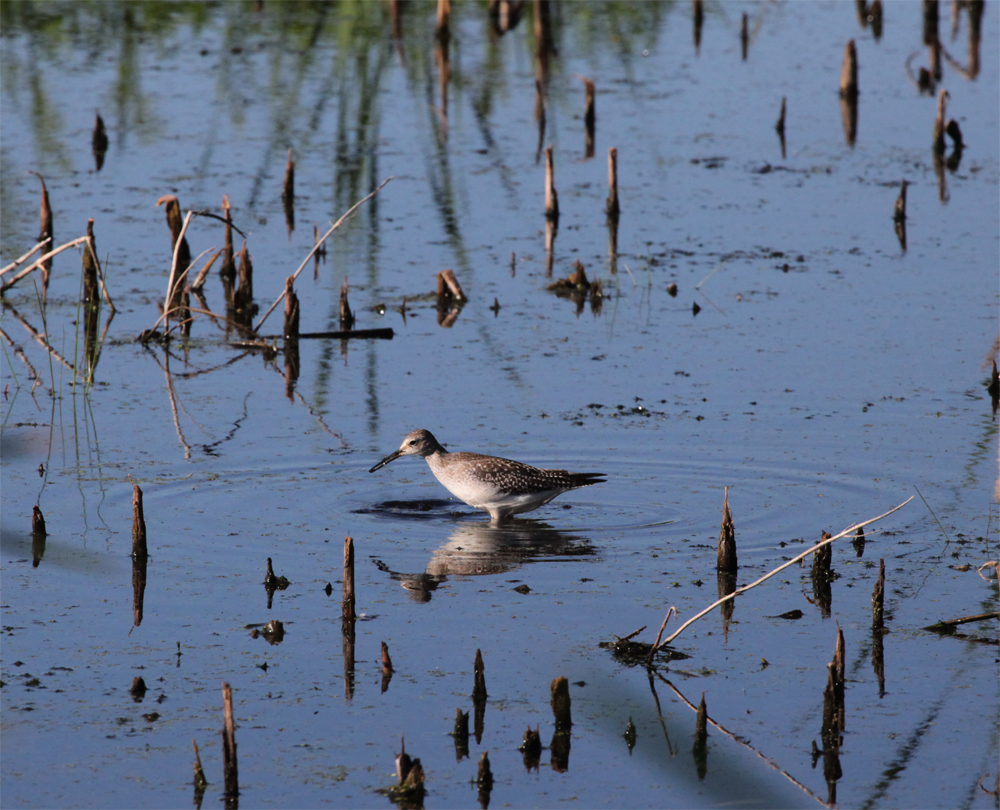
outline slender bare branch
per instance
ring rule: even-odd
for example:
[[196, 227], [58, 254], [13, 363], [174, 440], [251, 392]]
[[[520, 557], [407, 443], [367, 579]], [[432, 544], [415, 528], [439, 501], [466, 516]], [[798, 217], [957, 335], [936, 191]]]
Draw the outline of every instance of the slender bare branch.
[[0, 276], [4, 275], [28, 259], [32, 254], [52, 241], [50, 237], [46, 237], [28, 252], [0, 270]]
[[[332, 234], [336, 230], [363, 204], [375, 196], [394, 176], [389, 176], [373, 191], [361, 200], [356, 203], [333, 224], [330, 228], [316, 243], [291, 277], [293, 282], [316, 252]], [[259, 330], [263, 324], [274, 310], [285, 298], [284, 288], [277, 298], [254, 328], [255, 332]]]
[[40, 257], [10, 280], [4, 283], [0, 288], [0, 293], [4, 292], [16, 283], [22, 278], [51, 258], [69, 248], [88, 240], [88, 236], [82, 236], [55, 249], [45, 254]]
[[[814, 552], [818, 549], [854, 532], [859, 528], [880, 520], [900, 509], [912, 500], [913, 495], [907, 500], [879, 516], [850, 526], [838, 534], [819, 543], [766, 574], [754, 582], [737, 589], [732, 593], [718, 600], [682, 624], [676, 631], [666, 638], [660, 646], [667, 646], [690, 625], [710, 612], [719, 605], [744, 593]], [[658, 646], [653, 646], [654, 653]]]

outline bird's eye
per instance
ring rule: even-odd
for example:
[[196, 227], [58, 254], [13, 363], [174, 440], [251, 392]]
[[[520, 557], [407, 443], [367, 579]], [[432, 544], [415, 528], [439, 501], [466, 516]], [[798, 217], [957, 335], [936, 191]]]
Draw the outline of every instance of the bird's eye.
[[415, 440], [411, 440], [409, 443], [410, 446], [414, 446], [417, 444], [417, 440], [413, 439]]

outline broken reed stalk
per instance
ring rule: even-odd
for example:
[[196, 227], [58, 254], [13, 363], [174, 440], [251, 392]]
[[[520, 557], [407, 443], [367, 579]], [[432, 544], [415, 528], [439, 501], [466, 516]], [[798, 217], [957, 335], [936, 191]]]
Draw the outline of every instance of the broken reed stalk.
[[88, 236], [81, 236], [55, 249], [44, 254], [37, 259], [11, 279], [0, 286], [0, 293], [4, 292], [35, 269], [44, 265], [44, 263], [65, 250], [87, 241], [88, 241]]
[[295, 176], [295, 163], [292, 156], [292, 149], [289, 147], [288, 152], [282, 196], [286, 204], [293, 202], [295, 194], [294, 190]]
[[488, 756], [488, 751], [484, 751], [478, 764], [477, 783], [480, 788], [487, 791], [491, 789], [493, 782], [493, 777]]
[[381, 660], [383, 673], [389, 674], [393, 672], [393, 668], [387, 645], [383, 640], [381, 643]]
[[249, 306], [252, 301], [253, 295], [253, 267], [250, 255], [247, 246], [245, 239], [239, 254], [237, 295], [240, 302], [244, 305]]
[[485, 701], [487, 697], [484, 670], [484, 662], [480, 649], [477, 649], [474, 661], [474, 688], [472, 696], [474, 703], [480, 703]]
[[786, 98], [784, 95], [782, 98], [779, 117], [775, 125], [776, 130], [780, 136], [784, 136], [785, 132], [786, 106]]
[[595, 105], [595, 84], [591, 79], [581, 76], [583, 82], [585, 87], [585, 114], [584, 119], [585, 127], [589, 135], [593, 137], [596, 122]]
[[843, 732], [846, 728], [845, 689], [846, 653], [843, 633], [838, 625], [837, 639], [834, 657], [832, 663], [832, 667], [835, 677], [834, 682], [838, 732]]
[[84, 244], [82, 255], [83, 289], [83, 300], [90, 307], [97, 305], [99, 293], [98, 274], [98, 261], [96, 251], [96, 245], [93, 231], [94, 219], [90, 218], [87, 224], [87, 240]]
[[142, 491], [138, 485], [134, 484], [133, 497], [133, 523], [132, 536], [133, 558], [147, 557], [147, 542], [146, 527], [144, 519], [143, 499], [143, 495]]
[[339, 320], [341, 331], [350, 331], [353, 327], [355, 319], [349, 305], [348, 298], [348, 281], [346, 275], [340, 289]]
[[740, 595], [761, 584], [781, 571], [798, 562], [821, 547], [831, 543], [853, 532], [858, 528], [868, 525], [884, 518], [900, 509], [912, 500], [914, 496], [910, 498], [877, 517], [852, 525], [836, 535], [824, 540], [779, 566], [752, 583], [737, 589], [730, 594], [716, 601], [685, 622], [675, 631], [663, 641], [660, 647], [667, 645], [682, 633], [685, 629], [696, 621], [709, 613], [719, 605]]
[[[672, 615], [677, 615], [677, 609], [672, 605], [668, 610], [666, 615], [660, 628], [655, 641], [649, 651], [646, 662], [648, 666], [652, 661], [653, 655], [660, 645], [660, 641], [663, 632], [668, 622]], [[627, 640], [641, 631], [636, 631], [625, 639]]]
[[1000, 611], [979, 614], [952, 619], [939, 621], [921, 629], [942, 633], [949, 633], [953, 632], [955, 627], [963, 624], [993, 619], [1000, 619]]
[[845, 47], [840, 80], [840, 96], [846, 98], [855, 98], [858, 94], [858, 73], [857, 56], [855, 42], [852, 38], [846, 43]]
[[51, 243], [51, 238], [46, 237], [29, 250], [26, 254], [16, 259], [11, 263], [0, 270], [0, 278], [28, 259], [31, 255], [45, 246]]
[[554, 184], [553, 149], [551, 145], [545, 149], [546, 160], [545, 215], [548, 219], [557, 221], [559, 216], [558, 196]]
[[827, 665], [828, 677], [824, 691], [823, 712], [821, 731], [821, 737], [825, 748], [836, 745], [836, 739], [839, 733], [836, 691], [836, 681], [835, 666], [832, 662]]
[[95, 265], [98, 282], [103, 296], [108, 305], [110, 312], [113, 314], [117, 312], [106, 286], [104, 277], [100, 262], [97, 256], [96, 247], [93, 235], [93, 218], [88, 223], [88, 229], [86, 247], [85, 249], [91, 256]]
[[946, 147], [945, 139], [946, 123], [945, 119], [946, 117], [947, 104], [950, 96], [947, 90], [941, 89], [938, 94], [937, 113], [934, 124], [933, 135], [933, 145], [934, 153], [939, 155], [944, 154]]
[[195, 755], [194, 772], [194, 783], [197, 788], [202, 788], [208, 785], [208, 782], [203, 769], [199, 751], [196, 740], [192, 740]]
[[235, 737], [232, 700], [232, 692], [229, 682], [223, 682], [224, 719], [225, 725], [222, 733], [225, 793], [226, 797], [234, 797], [239, 794], [237, 752]]
[[873, 589], [872, 598], [872, 625], [874, 630], [881, 630], [884, 626], [884, 598], [885, 576], [885, 568], [884, 559], [880, 559], [878, 579]]
[[[308, 262], [334, 231], [338, 229], [359, 207], [377, 194], [394, 176], [389, 176], [373, 191], [361, 200], [356, 203], [341, 216], [312, 248], [292, 276], [293, 280], [297, 278]], [[258, 332], [263, 324], [278, 305], [284, 298], [284, 291], [275, 300], [253, 329], [254, 332]]]
[[907, 188], [910, 182], [904, 179], [901, 182], [899, 195], [895, 203], [894, 210], [894, 220], [897, 222], [902, 222], [906, 220], [906, 206]]
[[456, 754], [457, 760], [468, 756], [469, 722], [469, 713], [457, 708], [456, 712], [454, 728], [452, 734], [455, 740]]
[[742, 12], [740, 36], [742, 61], [746, 61], [748, 53], [749, 36], [748, 31], [748, 13]]
[[297, 340], [299, 336], [299, 324], [300, 310], [299, 301], [293, 289], [294, 278], [290, 276], [286, 279], [285, 294], [285, 312], [283, 336], [287, 340]]
[[452, 269], [447, 269], [437, 273], [437, 298], [439, 303], [448, 303], [448, 299], [453, 299], [460, 303], [465, 303], [467, 298]]
[[197, 275], [195, 279], [191, 284], [191, 290], [195, 292], [201, 290], [204, 286], [207, 276], [215, 262], [222, 253], [222, 250], [218, 250], [211, 256]]
[[553, 680], [551, 684], [551, 704], [555, 720], [555, 733], [569, 733], [572, 726], [571, 711], [571, 702], [568, 678], [561, 676]]
[[450, 0], [438, 0], [437, 7], [437, 12], [436, 35], [440, 40], [447, 40], [450, 35]]
[[231, 279], [235, 277], [234, 247], [232, 235], [233, 225], [232, 227], [231, 207], [228, 199], [228, 195], [224, 195], [222, 203], [222, 207], [224, 214], [225, 229], [224, 254], [223, 262], [220, 268], [220, 276]]
[[46, 526], [43, 514], [39, 506], [35, 504], [32, 509], [32, 532], [34, 536], [39, 537], [47, 536]]
[[696, 724], [695, 737], [696, 745], [703, 746], [707, 743], [707, 709], [704, 692], [702, 692], [700, 701], [696, 715]]
[[614, 219], [618, 219], [620, 212], [620, 208], [618, 194], [617, 171], [617, 150], [614, 146], [609, 149], [608, 165], [609, 179], [609, 195], [606, 201], [606, 209], [608, 216]]
[[[182, 226], [174, 243], [174, 247], [172, 259], [171, 269], [168, 280], [167, 293], [164, 303], [164, 316], [171, 310], [171, 303], [176, 292], [177, 285], [182, 281], [178, 276], [178, 264], [182, 249], [182, 244], [186, 246], [185, 233], [194, 214], [194, 211], [189, 210], [183, 221]], [[182, 273], [186, 273], [188, 269], [187, 266]]]
[[342, 612], [343, 622], [353, 623], [356, 618], [355, 607], [354, 549], [353, 539], [349, 535], [344, 542], [344, 567]]
[[30, 169], [28, 173], [33, 174], [40, 180], [41, 186], [40, 211], [40, 233], [38, 239], [40, 241], [47, 238], [53, 240], [53, 217], [47, 188], [44, 179], [41, 174]]
[[[832, 547], [828, 545], [818, 549], [813, 558], [812, 574], [812, 578], [829, 579], [831, 574], [832, 558]], [[829, 539], [831, 535], [825, 531], [821, 531], [821, 540], [825, 540]]]
[[736, 572], [738, 568], [734, 524], [728, 502], [728, 487], [725, 487], [723, 518], [721, 524], [717, 550], [717, 570], [725, 572]]

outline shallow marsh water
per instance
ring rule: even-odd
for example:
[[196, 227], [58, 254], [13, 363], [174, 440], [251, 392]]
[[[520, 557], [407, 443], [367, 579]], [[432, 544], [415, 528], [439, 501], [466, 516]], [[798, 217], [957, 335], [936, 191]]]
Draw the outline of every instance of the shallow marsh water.
[[[839, 624], [847, 640], [847, 717], [834, 792], [841, 806], [998, 807], [997, 783], [997, 621], [965, 625], [954, 638], [921, 630], [934, 621], [997, 610], [997, 584], [975, 570], [997, 556], [997, 422], [983, 381], [998, 345], [998, 4], [985, 5], [977, 73], [970, 70], [968, 13], [952, 36], [949, 4], [942, 4], [943, 82], [967, 145], [957, 166], [937, 174], [930, 143], [936, 102], [910, 81], [926, 57], [919, 4], [887, 4], [881, 38], [859, 23], [854, 3], [708, 3], [697, 49], [689, 3], [553, 4], [543, 139], [535, 117], [535, 6], [505, 36], [490, 36], [486, 5], [455, 4], [446, 103], [442, 101], [432, 5], [406, 5], [396, 43], [388, 4], [3, 4], [0, 234], [5, 264], [35, 244], [39, 171], [50, 189], [58, 244], [83, 234], [91, 216], [116, 308], [90, 386], [80, 383], [25, 330], [45, 331], [59, 355], [81, 366], [78, 256], [57, 256], [43, 316], [31, 278], [5, 293], [2, 419], [2, 769], [4, 806], [156, 807], [189, 804], [193, 737], [211, 780], [202, 806], [221, 803], [221, 682], [234, 686], [242, 803], [248, 806], [387, 806], [400, 734], [427, 772], [426, 807], [477, 804], [476, 761], [489, 750], [493, 806], [809, 806], [831, 800], [831, 785], [810, 749], [820, 738], [826, 672]], [[299, 380], [286, 384], [284, 359], [236, 347], [204, 317], [166, 350], [134, 340], [156, 321], [169, 267], [169, 233], [157, 198], [176, 193], [183, 208], [217, 212], [226, 193], [254, 261], [256, 301], [266, 309], [323, 229], [390, 174], [394, 179], [331, 240], [327, 257], [297, 280], [304, 332], [338, 328], [339, 288], [346, 275], [358, 328], [393, 327], [392, 341], [301, 340]], [[419, 459], [402, 459], [371, 476], [366, 471], [415, 427], [430, 428], [444, 444], [548, 466], [607, 472], [608, 483], [570, 493], [503, 529], [449, 498]], [[653, 678], [598, 646], [643, 626], [649, 643], [670, 604], [685, 618], [716, 599], [715, 544], [727, 485], [745, 585], [818, 539], [919, 496], [870, 531], [862, 557], [847, 540], [835, 544], [831, 606], [817, 604], [807, 563], [740, 597], [728, 624], [717, 612], [692, 626], [674, 646], [691, 658], [661, 664]], [[570, 679], [574, 721], [569, 760], [527, 770], [517, 748], [528, 725], [552, 742], [549, 683]], [[133, 628], [130, 479], [142, 486], [151, 555], [142, 624]], [[339, 596], [344, 535], [356, 541], [358, 610], [355, 677], [345, 676]], [[470, 712], [475, 650], [483, 650], [488, 692], [483, 738], [458, 760], [451, 732], [457, 707]], [[846, 143], [837, 90], [844, 43], [857, 40], [860, 91], [856, 143]], [[599, 312], [545, 289], [579, 261], [605, 288]], [[561, 217], [547, 278], [542, 145], [553, 144]], [[887, 564], [883, 689], [872, 665], [871, 596], [880, 558]], [[438, 325], [433, 274], [452, 267], [470, 299], [448, 329]], [[614, 270], [607, 254], [607, 148], [617, 147], [622, 210]], [[595, 156], [585, 158], [582, 74], [597, 82]], [[287, 148], [297, 159], [295, 229], [289, 235], [280, 197]], [[187, 233], [194, 255], [223, 243], [219, 223], [199, 217]], [[693, 755], [694, 711], [704, 692], [712, 726], [705, 760]], [[892, 209], [903, 177], [910, 181], [905, 252], [893, 230]], [[95, 107], [107, 123], [110, 145], [99, 172], [89, 150]], [[269, 600], [262, 583], [267, 557], [293, 584]], [[286, 626], [278, 645], [250, 633], [272, 618]], [[48, 525], [44, 546], [31, 539], [31, 510], [37, 503]], [[783, 95], [788, 101], [785, 157], [773, 126]], [[383, 692], [379, 642], [387, 642], [396, 672]], [[213, 269], [205, 298], [222, 312], [222, 288]], [[748, 13], [749, 55], [740, 59], [741, 13]], [[140, 703], [128, 691], [136, 675], [149, 687]], [[634, 750], [623, 737], [630, 717], [637, 730]], [[262, 331], [280, 333], [280, 311]]]

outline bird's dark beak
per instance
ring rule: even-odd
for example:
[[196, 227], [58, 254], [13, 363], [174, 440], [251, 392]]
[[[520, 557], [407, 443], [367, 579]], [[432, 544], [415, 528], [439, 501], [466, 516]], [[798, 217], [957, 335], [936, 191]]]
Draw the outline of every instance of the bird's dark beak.
[[401, 455], [400, 451], [397, 450], [384, 458], [370, 469], [368, 473], [372, 473], [380, 469]]

